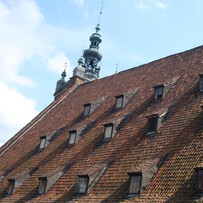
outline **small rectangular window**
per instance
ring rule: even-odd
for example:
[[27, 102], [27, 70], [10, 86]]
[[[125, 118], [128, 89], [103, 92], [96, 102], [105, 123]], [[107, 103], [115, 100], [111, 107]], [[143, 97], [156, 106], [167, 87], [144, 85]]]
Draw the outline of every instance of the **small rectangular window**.
[[199, 84], [200, 92], [203, 92], [203, 74], [201, 74], [200, 77], [200, 83]]
[[153, 118], [148, 118], [148, 130], [149, 134], [151, 132], [156, 132], [157, 130], [158, 121], [158, 117], [151, 117]]
[[117, 96], [116, 99], [116, 108], [122, 108], [123, 104], [123, 95], [119, 95], [121, 96]]
[[39, 178], [38, 194], [45, 194], [46, 190], [47, 182], [47, 178], [45, 177], [41, 178]]
[[43, 149], [45, 147], [46, 141], [46, 137], [41, 137], [40, 140], [40, 147], [38, 148]]
[[163, 86], [159, 86], [155, 87], [155, 97], [153, 98], [158, 99], [162, 99], [163, 97]]
[[76, 139], [76, 131], [71, 131], [70, 133], [69, 140], [69, 144], [74, 144]]
[[140, 193], [141, 184], [142, 174], [140, 173], [136, 173], [134, 174], [130, 174], [130, 183], [129, 190], [129, 194], [135, 194], [135, 195]]
[[113, 124], [107, 124], [109, 125], [105, 125], [105, 129], [104, 138], [107, 139], [112, 137], [113, 128]]
[[88, 184], [89, 178], [88, 176], [79, 176], [78, 179], [76, 187], [76, 193], [81, 194], [85, 194], [87, 191]]
[[84, 116], [86, 116], [90, 115], [90, 111], [91, 105], [90, 104], [86, 104], [85, 106], [84, 104]]
[[199, 193], [203, 193], [203, 169], [198, 169], [197, 174], [198, 172], [198, 191]]
[[13, 179], [9, 179], [8, 182], [7, 194], [10, 195], [13, 193], [14, 188], [15, 184], [15, 180]]

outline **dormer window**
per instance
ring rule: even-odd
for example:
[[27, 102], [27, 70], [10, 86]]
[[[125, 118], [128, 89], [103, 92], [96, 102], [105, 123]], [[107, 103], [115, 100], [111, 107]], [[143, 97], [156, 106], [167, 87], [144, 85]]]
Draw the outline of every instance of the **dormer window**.
[[40, 147], [38, 148], [43, 149], [45, 147], [46, 141], [46, 137], [44, 136], [42, 137], [40, 137]]
[[113, 124], [108, 124], [104, 125], [105, 127], [104, 138], [107, 139], [111, 138], [112, 137], [113, 129]]
[[162, 99], [163, 97], [163, 93], [164, 85], [161, 85], [153, 87], [155, 88], [155, 94], [154, 99]]
[[12, 195], [13, 191], [14, 191], [15, 181], [14, 179], [9, 179], [8, 182], [7, 194], [10, 195]]
[[198, 75], [200, 76], [200, 80], [199, 84], [200, 92], [203, 92], [203, 74], [200, 74], [202, 75]]
[[90, 111], [91, 105], [89, 104], [85, 104], [84, 107], [84, 116], [86, 116], [90, 115]]
[[38, 194], [43, 195], [41, 194], [45, 194], [47, 185], [47, 178], [45, 177], [41, 177], [43, 178], [39, 178]]
[[148, 117], [148, 133], [152, 133], [157, 131], [158, 125], [158, 116], [154, 116], [152, 117]]
[[197, 188], [199, 193], [203, 193], [203, 169], [198, 169], [197, 172], [197, 182], [198, 180], [197, 184]]
[[76, 193], [79, 194], [86, 194], [88, 186], [89, 178], [89, 176], [78, 176], [78, 179], [76, 187]]
[[128, 174], [130, 175], [130, 179], [129, 192], [130, 195], [136, 195], [140, 194], [141, 184], [142, 178], [142, 174], [140, 173], [130, 173], [132, 174]]
[[123, 106], [123, 100], [124, 96], [122, 95], [118, 96], [116, 96], [116, 104], [115, 108], [122, 108]]
[[70, 131], [69, 135], [70, 133], [69, 140], [69, 144], [74, 144], [76, 140], [76, 131]]

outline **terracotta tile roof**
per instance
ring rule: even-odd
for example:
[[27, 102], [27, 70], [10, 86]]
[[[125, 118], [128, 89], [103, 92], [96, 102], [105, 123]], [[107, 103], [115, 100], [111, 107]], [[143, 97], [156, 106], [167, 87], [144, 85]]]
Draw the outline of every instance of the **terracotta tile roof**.
[[[203, 103], [203, 94], [199, 92], [199, 74], [203, 72], [203, 46], [177, 54], [94, 81], [82, 84], [80, 79], [72, 78], [65, 90], [44, 110], [0, 149], [0, 174], [1, 178], [0, 191], [0, 201], [7, 202], [106, 202], [202, 202], [196, 188], [197, 180], [196, 167], [202, 167], [203, 157], [203, 112], [201, 107]], [[128, 171], [140, 171], [147, 176], [149, 168], [153, 168], [147, 181], [139, 196], [128, 196], [129, 178]], [[10, 197], [5, 195], [9, 177], [17, 177], [27, 172], [31, 168], [38, 168]], [[96, 174], [91, 187], [87, 194], [80, 196], [75, 194], [75, 189], [78, 176], [83, 174], [90, 175]], [[38, 196], [37, 191], [40, 177], [53, 175], [61, 170], [64, 172], [61, 176], [44, 195]], [[148, 120], [147, 115], [160, 114], [165, 112], [164, 119], [157, 133], [152, 135], [146, 134]], [[154, 102], [154, 86], [161, 84], [168, 84], [178, 78], [161, 102]], [[115, 110], [116, 96], [130, 92], [139, 87], [139, 89], [122, 109]], [[117, 133], [111, 140], [104, 140], [104, 124], [118, 121]], [[98, 106], [90, 116], [83, 117], [84, 104], [100, 100], [105, 97], [103, 102]], [[68, 146], [69, 130], [83, 130], [81, 137], [75, 145]], [[42, 151], [38, 151], [41, 136], [49, 135], [57, 130], [58, 133]], [[103, 173], [98, 172], [104, 168]], [[67, 166], [66, 170], [62, 169]]]

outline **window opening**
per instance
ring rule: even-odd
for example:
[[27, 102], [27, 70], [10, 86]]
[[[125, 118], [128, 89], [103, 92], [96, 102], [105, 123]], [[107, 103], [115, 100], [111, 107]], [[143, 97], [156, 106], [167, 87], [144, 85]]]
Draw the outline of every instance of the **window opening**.
[[85, 194], [87, 191], [87, 189], [89, 178], [88, 176], [82, 177], [84, 176], [79, 176], [78, 179], [76, 187], [76, 193], [81, 194]]
[[8, 183], [7, 194], [10, 195], [13, 193], [14, 188], [15, 184], [15, 180], [14, 179], [10, 179], [9, 181], [8, 179]]
[[201, 193], [203, 193], [203, 169], [198, 169], [197, 173], [198, 177], [196, 178], [198, 178], [198, 182], [197, 187], [198, 185], [198, 191]]
[[93, 66], [93, 60], [91, 60], [90, 63], [91, 66]]
[[90, 104], [86, 104], [85, 106], [84, 104], [84, 116], [88, 116], [90, 114], [90, 110], [91, 106]]
[[130, 183], [129, 190], [129, 194], [135, 194], [135, 195], [140, 193], [141, 184], [142, 174], [140, 173], [133, 173], [135, 174], [130, 174]]
[[74, 144], [76, 139], [76, 131], [71, 131], [70, 133], [69, 140], [69, 144]]
[[41, 137], [40, 140], [40, 147], [38, 148], [43, 149], [45, 147], [46, 141], [46, 137]]
[[121, 96], [117, 96], [116, 99], [116, 108], [121, 108], [123, 105], [123, 98], [124, 98], [122, 94]]
[[155, 99], [162, 99], [163, 95], [163, 86], [159, 87], [161, 86], [155, 88]]
[[113, 128], [113, 124], [107, 124], [109, 125], [105, 125], [105, 129], [104, 138], [107, 139], [112, 137]]
[[203, 74], [201, 74], [200, 77], [200, 83], [199, 84], [200, 92], [203, 92]]
[[148, 132], [156, 132], [157, 131], [158, 117], [151, 117], [153, 118], [148, 118]]
[[47, 182], [47, 178], [43, 177], [44, 178], [39, 178], [39, 182], [38, 193], [40, 194], [44, 194], [46, 190]]

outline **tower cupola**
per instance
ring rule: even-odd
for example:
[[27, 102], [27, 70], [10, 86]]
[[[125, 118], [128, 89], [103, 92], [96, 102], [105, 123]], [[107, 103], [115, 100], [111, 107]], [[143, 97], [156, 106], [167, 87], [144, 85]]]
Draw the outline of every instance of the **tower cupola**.
[[61, 90], [64, 86], [66, 82], [65, 81], [66, 74], [66, 70], [64, 70], [61, 75], [62, 76], [60, 80], [57, 81], [56, 89], [55, 92], [57, 92]]
[[85, 73], [85, 68], [83, 67], [84, 65], [84, 60], [82, 56], [81, 56], [78, 61], [78, 65], [74, 68], [73, 73], [73, 77], [77, 76], [78, 77], [79, 77], [84, 80], [85, 80], [85, 75], [84, 77]]
[[89, 49], [86, 49], [83, 54], [83, 56], [85, 60], [84, 66], [85, 70], [85, 72], [88, 76], [89, 77], [93, 79], [97, 79], [99, 76], [100, 66], [99, 68], [98, 64], [102, 58], [102, 54], [99, 51], [99, 46], [102, 41], [102, 39], [100, 33], [99, 34], [100, 29], [100, 25], [98, 23], [96, 27], [96, 32], [94, 33], [90, 36], [90, 40], [91, 44], [90, 43]]

